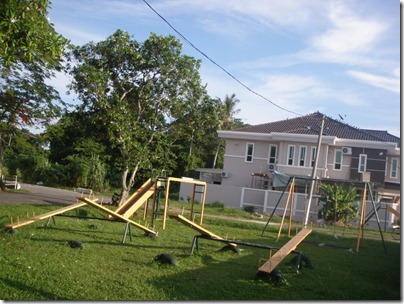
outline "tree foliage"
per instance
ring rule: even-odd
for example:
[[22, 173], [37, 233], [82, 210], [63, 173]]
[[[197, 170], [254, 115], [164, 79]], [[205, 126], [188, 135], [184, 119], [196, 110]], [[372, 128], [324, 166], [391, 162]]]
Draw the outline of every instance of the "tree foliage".
[[[237, 128], [243, 127], [245, 125], [241, 121], [234, 116], [241, 111], [235, 107], [241, 101], [235, 97], [237, 96], [233, 93], [232, 95], [226, 95], [224, 101], [220, 100], [221, 104], [219, 115], [219, 123], [217, 127], [218, 130], [233, 130]], [[216, 168], [218, 164], [222, 164], [223, 160], [219, 158], [224, 155], [224, 151], [225, 145], [224, 141], [219, 138], [217, 138], [216, 150], [213, 161], [212, 168]]]
[[2, 0], [0, 10], [0, 64], [4, 67], [10, 67], [16, 63], [20, 63], [29, 65], [34, 64], [51, 68], [59, 64], [64, 51], [67, 40], [56, 32], [49, 20], [47, 10], [50, 4], [49, 0]]
[[337, 223], [342, 222], [345, 226], [351, 221], [357, 219], [358, 215], [358, 205], [354, 203], [358, 200], [359, 196], [355, 188], [351, 186], [347, 187], [345, 184], [339, 183], [333, 185], [331, 184], [321, 183], [320, 188], [322, 192], [320, 199], [324, 203], [323, 207], [319, 211], [319, 213], [324, 220]]
[[49, 1], [45, 0], [3, 0], [0, 7], [0, 144], [0, 176], [2, 173], [3, 149], [18, 128], [25, 126], [37, 126], [43, 123], [49, 123], [51, 119], [60, 115], [61, 107], [65, 105], [60, 99], [58, 93], [46, 81], [54, 75], [53, 70], [61, 68], [61, 60], [64, 49], [68, 42], [65, 38], [55, 32], [53, 25], [48, 22], [47, 11]]
[[169, 125], [190, 112], [195, 104], [207, 93], [200, 84], [200, 77], [198, 72], [200, 62], [188, 56], [181, 54], [182, 45], [174, 36], [159, 36], [152, 34], [142, 43], [137, 42], [126, 32], [118, 30], [105, 40], [97, 43], [90, 43], [73, 49], [70, 54], [68, 68], [73, 78], [70, 88], [76, 92], [83, 103], [79, 109], [90, 113], [93, 120], [105, 128], [109, 141], [119, 152], [116, 165], [122, 169], [122, 185], [121, 204], [126, 198], [129, 190], [133, 187], [138, 169], [151, 169], [152, 165], [160, 159], [170, 158], [172, 139], [168, 138]]

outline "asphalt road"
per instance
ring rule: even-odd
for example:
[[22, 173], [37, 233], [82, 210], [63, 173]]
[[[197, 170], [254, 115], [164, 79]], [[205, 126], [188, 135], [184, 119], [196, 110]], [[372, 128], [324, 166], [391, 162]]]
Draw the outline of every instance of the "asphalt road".
[[[21, 191], [5, 191], [7, 192], [0, 191], [0, 204], [30, 204], [53, 205], [67, 205], [71, 204], [76, 203], [76, 198], [82, 194], [76, 192], [72, 190], [67, 190], [37, 185], [21, 183]], [[105, 196], [96, 196], [99, 200], [106, 203], [111, 201], [111, 197]]]

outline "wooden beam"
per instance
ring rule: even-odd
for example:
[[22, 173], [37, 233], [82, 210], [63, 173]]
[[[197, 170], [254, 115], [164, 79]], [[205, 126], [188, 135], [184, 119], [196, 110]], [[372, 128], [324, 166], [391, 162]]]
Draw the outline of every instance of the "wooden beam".
[[[165, 230], [167, 214], [168, 210], [168, 204], [169, 196], [170, 182], [173, 181], [183, 183], [188, 183], [192, 184], [203, 185], [204, 187], [204, 192], [202, 196], [201, 206], [200, 225], [202, 225], [203, 217], [204, 207], [206, 196], [207, 187], [207, 183], [202, 181], [191, 178], [187, 178], [183, 177], [184, 178], [169, 177], [167, 180], [166, 189], [166, 193], [164, 206], [163, 217], [163, 222], [162, 229]], [[195, 189], [194, 187], [194, 191], [195, 193]]]
[[[152, 183], [150, 179], [144, 183], [140, 188], [119, 207], [114, 211], [119, 214], [120, 214], [126, 218], [130, 218], [142, 205], [146, 203], [149, 198], [155, 193], [155, 183]], [[109, 215], [110, 219], [113, 219], [113, 216]]]
[[193, 229], [203, 234], [219, 239], [223, 239], [223, 238], [211, 232], [206, 229], [195, 223], [183, 216], [179, 214], [170, 214], [170, 216], [172, 216], [178, 219], [184, 223], [187, 224]]
[[[128, 218], [133, 215], [133, 213], [143, 204], [136, 204], [140, 198], [144, 196], [145, 193], [151, 191], [148, 195], [149, 198], [154, 192], [155, 188], [155, 183], [152, 183], [150, 178], [139, 188], [120, 206], [114, 211], [117, 213], [123, 215], [127, 218]], [[112, 216], [109, 217], [112, 218]], [[144, 200], [143, 203], [145, 202]]]
[[73, 204], [57, 210], [51, 211], [41, 215], [35, 216], [26, 220], [18, 222], [14, 224], [10, 224], [5, 226], [5, 228], [16, 228], [30, 224], [35, 222], [41, 220], [72, 210], [86, 205], [86, 203], [82, 202], [78, 202], [80, 203]]
[[397, 217], [400, 219], [400, 213], [396, 210], [390, 206], [388, 205], [386, 205], [386, 209], [388, 210], [392, 213]]
[[78, 199], [84, 202], [101, 210], [125, 222], [128, 222], [134, 226], [144, 231], [157, 236], [157, 232], [150, 229], [131, 220], [126, 218], [122, 215], [115, 212], [99, 204], [92, 200], [85, 197], [78, 197]]
[[290, 240], [282, 247], [264, 264], [259, 268], [259, 271], [264, 272], [270, 273], [280, 264], [282, 260], [300, 244], [312, 231], [312, 229], [308, 228], [304, 228], [294, 237]]
[[[202, 234], [207, 235], [212, 238], [220, 239], [224, 240], [225, 239], [213, 233], [197, 224], [183, 216], [179, 214], [170, 214], [170, 216], [172, 216], [186, 224], [187, 224], [193, 229], [201, 233]], [[237, 244], [233, 243], [228, 243], [231, 245], [237, 247]]]

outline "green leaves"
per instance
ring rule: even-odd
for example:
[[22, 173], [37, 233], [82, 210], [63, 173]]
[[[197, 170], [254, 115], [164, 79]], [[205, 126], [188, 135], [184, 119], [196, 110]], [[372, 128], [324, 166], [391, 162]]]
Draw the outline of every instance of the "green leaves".
[[57, 33], [49, 22], [46, 10], [49, 4], [49, 0], [22, 0], [18, 1], [10, 0], [3, 0], [0, 9], [0, 64], [7, 68], [17, 63], [30, 64], [38, 64], [42, 66], [54, 67], [59, 67], [64, 48], [69, 41]]
[[[170, 123], [186, 115], [206, 94], [205, 90], [201, 88], [198, 70], [200, 62], [188, 56], [181, 55], [181, 43], [172, 36], [163, 37], [152, 33], [149, 38], [142, 43], [136, 41], [128, 33], [118, 30], [104, 41], [96, 43], [90, 43], [73, 49], [69, 54], [69, 63], [68, 68], [73, 78], [70, 89], [75, 91], [83, 103], [80, 109], [91, 113], [91, 120], [105, 128], [109, 141], [113, 147], [119, 150], [120, 168], [132, 168], [132, 179], [138, 169], [149, 169], [153, 166], [160, 165], [161, 160], [167, 160], [171, 154], [169, 148], [172, 142], [168, 135]], [[130, 180], [129, 185], [134, 181]]]
[[330, 221], [341, 222], [346, 225], [352, 220], [356, 220], [358, 216], [358, 207], [355, 203], [359, 198], [355, 188], [342, 183], [334, 184], [336, 185], [321, 183], [320, 186], [322, 193], [320, 200], [324, 202], [324, 206], [319, 210], [319, 212], [325, 220]]

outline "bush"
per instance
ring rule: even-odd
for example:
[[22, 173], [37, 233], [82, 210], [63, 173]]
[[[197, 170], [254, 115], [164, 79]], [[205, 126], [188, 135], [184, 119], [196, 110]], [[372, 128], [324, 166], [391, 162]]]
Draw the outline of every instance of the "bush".
[[255, 211], [255, 207], [253, 206], [245, 206], [243, 210], [250, 213], [254, 213]]
[[323, 207], [319, 211], [319, 218], [323, 218], [324, 220], [337, 223], [341, 222], [346, 225], [353, 220], [357, 220], [358, 216], [358, 205], [355, 203], [359, 197], [354, 187], [347, 187], [341, 183], [333, 185], [321, 183], [320, 188], [323, 193], [319, 200], [324, 202]]

